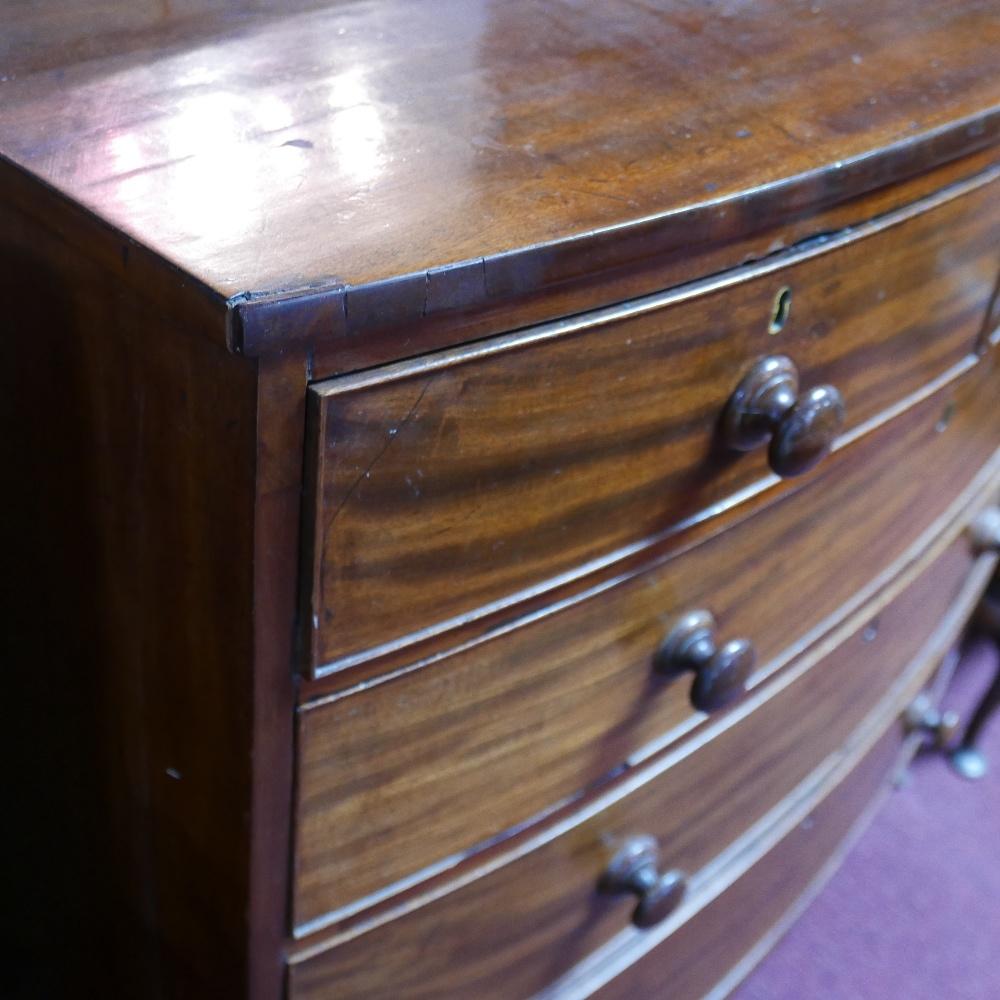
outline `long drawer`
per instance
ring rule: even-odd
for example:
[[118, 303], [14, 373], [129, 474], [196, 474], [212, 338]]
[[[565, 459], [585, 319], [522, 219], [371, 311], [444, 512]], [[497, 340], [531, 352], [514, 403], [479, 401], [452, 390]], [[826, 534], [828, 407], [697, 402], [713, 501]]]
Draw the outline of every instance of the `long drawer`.
[[[795, 911], [803, 898], [830, 874], [831, 859], [836, 862], [867, 822], [905, 756], [902, 746], [903, 727], [896, 726], [887, 732], [843, 780], [781, 839], [757, 863], [655, 949], [642, 956], [612, 980], [592, 993], [586, 981], [553, 991], [536, 1000], [560, 1000], [587, 995], [597, 1000], [632, 1000], [670, 996], [670, 1000], [703, 1000], [718, 988], [715, 1000], [727, 993], [743, 971], [738, 966]], [[664, 983], [670, 983], [669, 993], [663, 992]]]
[[737, 456], [718, 447], [715, 431], [720, 412], [745, 371], [761, 354], [786, 353], [800, 366], [803, 387], [831, 381], [844, 394], [851, 429], [932, 380], [973, 349], [996, 278], [996, 182], [924, 211], [908, 210], [728, 274], [661, 295], [389, 367], [319, 383], [310, 390], [309, 535], [306, 545], [308, 659], [313, 673], [323, 674], [507, 608], [566, 581], [598, 570], [752, 485], [767, 482], [767, 467], [759, 453]]
[[[484, 1000], [533, 995], [629, 926], [630, 901], [598, 892], [600, 874], [623, 839], [638, 834], [654, 836], [661, 846], [663, 865], [690, 873], [693, 888], [706, 882], [719, 854], [782, 803], [799, 784], [830, 767], [853, 732], [885, 708], [887, 693], [910, 665], [948, 609], [967, 590], [975, 558], [964, 536], [886, 589], [874, 603], [845, 624], [839, 646], [805, 658], [722, 720], [706, 736], [625, 775], [580, 811], [485, 857], [447, 886], [406, 901], [401, 908], [305, 947], [292, 961], [291, 982], [294, 999], [471, 996]], [[975, 568], [984, 587], [983, 565]]]
[[445, 656], [305, 706], [300, 710], [294, 918], [302, 927], [428, 867], [453, 863], [462, 852], [591, 787], [615, 768], [705, 721], [692, 706], [687, 679], [665, 682], [653, 672], [653, 656], [675, 616], [703, 606], [718, 616], [720, 636], [747, 635], [758, 649], [760, 681], [851, 600], [856, 601], [941, 518], [995, 449], [1000, 430], [997, 370], [986, 357], [963, 379], [833, 456], [816, 478], [728, 530], [631, 577]]

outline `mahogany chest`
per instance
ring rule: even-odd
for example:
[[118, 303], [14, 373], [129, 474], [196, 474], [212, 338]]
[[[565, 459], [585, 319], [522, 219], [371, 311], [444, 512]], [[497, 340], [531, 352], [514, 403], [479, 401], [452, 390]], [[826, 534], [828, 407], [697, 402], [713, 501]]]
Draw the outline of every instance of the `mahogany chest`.
[[8, 714], [11, 995], [319, 1000], [723, 997], [765, 953], [836, 865], [920, 737], [918, 706], [933, 706], [947, 677], [948, 654], [995, 569], [1000, 547], [1000, 11], [986, 0], [777, 3], [493, 0], [102, 3], [14, 4], [0, 29], [0, 274], [7, 363], [3, 366]]

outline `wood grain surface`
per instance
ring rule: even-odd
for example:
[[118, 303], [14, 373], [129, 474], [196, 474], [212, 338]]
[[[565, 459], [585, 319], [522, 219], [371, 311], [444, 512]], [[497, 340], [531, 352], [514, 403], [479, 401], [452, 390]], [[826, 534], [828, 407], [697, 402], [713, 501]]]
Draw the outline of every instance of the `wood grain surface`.
[[[143, 3], [125, 17], [92, 0], [60, 24], [37, 3], [18, 13], [3, 54], [0, 150], [226, 296], [332, 281], [356, 285], [491, 256], [716, 202], [728, 211], [744, 211], [739, 199], [792, 176], [837, 165], [821, 189], [871, 151], [953, 126], [968, 148], [995, 140], [995, 127], [967, 134], [961, 120], [1000, 104], [1000, 85], [992, 69], [1000, 28], [995, 6], [987, 0], [806, 3], [763, 2], [717, 10], [681, 0], [654, 8], [634, 0], [599, 3], [475, 0], [337, 4], [213, 2], [171, 10]], [[447, 299], [460, 295], [476, 275], [468, 266]]]
[[[618, 230], [595, 248], [596, 235], [562, 242], [545, 249], [542, 265], [533, 260], [536, 247], [483, 260], [485, 300], [469, 293], [467, 266], [447, 266], [405, 280], [391, 279], [367, 286], [362, 297], [355, 288], [298, 290], [231, 301], [231, 341], [237, 351], [253, 356], [297, 343], [308, 350], [314, 379], [357, 371], [650, 294], [767, 258], [813, 239], [858, 226], [957, 184], [964, 184], [1000, 164], [1000, 144], [950, 159], [954, 133], [943, 133], [931, 144], [908, 142], [847, 165], [757, 189], [721, 207], [711, 204]], [[413, 289], [415, 279], [428, 294]], [[986, 127], [981, 117], [974, 128]]]
[[209, 341], [196, 326], [152, 305], [162, 287], [144, 296], [119, 285], [115, 274], [34, 219], [43, 206], [16, 202], [5, 187], [0, 195], [0, 285], [8, 354], [3, 380], [4, 556], [3, 625], [10, 799], [4, 822], [10, 870], [5, 886], [6, 998], [245, 996], [251, 991], [248, 940], [250, 807], [253, 795], [252, 626], [256, 366]]
[[[895, 726], [875, 745], [853, 771], [790, 832], [738, 880], [653, 951], [628, 967], [623, 973], [592, 994], [594, 1000], [626, 1000], [660, 996], [663, 984], [670, 982], [670, 1000], [703, 1000], [737, 962], [766, 940], [777, 925], [832, 874], [845, 852], [867, 825], [875, 805], [879, 804], [900, 764], [902, 729]], [[553, 1000], [560, 995], [555, 991], [544, 1000]]]
[[250, 1000], [271, 1000], [282, 995], [284, 971], [283, 953], [289, 922], [289, 890], [290, 864], [275, 864], [275, 858], [290, 858], [294, 740], [294, 689], [288, 666], [294, 659], [294, 623], [298, 596], [298, 539], [301, 497], [305, 399], [307, 360], [303, 352], [292, 351], [257, 361], [257, 433], [255, 461], [253, 646], [252, 758], [244, 764], [250, 768], [252, 784], [248, 841], [250, 893], [247, 903], [247, 962]]
[[307, 345], [312, 369], [321, 376], [361, 368], [669, 287], [870, 218], [999, 161], [1000, 92], [988, 68], [1000, 21], [986, 0], [939, 5], [924, 1], [757, 4], [718, 13], [680, 0], [652, 9], [633, 0], [588, 4], [451, 0], [430, 6], [407, 0], [385, 4], [208, 0], [167, 6], [139, 0], [124, 11], [93, 0], [55, 7], [30, 0], [6, 11], [0, 48], [0, 162], [35, 177], [52, 214], [86, 217], [87, 255], [129, 255], [123, 281], [171, 287], [175, 298], [230, 319], [202, 328], [207, 335], [250, 355], [283, 349], [291, 339]]
[[769, 689], [763, 689], [710, 740], [666, 756], [625, 776], [583, 810], [518, 847], [505, 865], [497, 859], [457, 881], [453, 890], [409, 905], [396, 917], [343, 935], [342, 943], [307, 947], [291, 966], [293, 998], [471, 995], [486, 998], [534, 995], [627, 927], [632, 901], [598, 893], [598, 878], [623, 837], [650, 834], [660, 841], [663, 865], [687, 872], [695, 895], [718, 876], [720, 852], [746, 833], [791, 794], [799, 781], [818, 781], [824, 759], [829, 767], [862, 726], [879, 731], [879, 720], [903, 707], [892, 684], [905, 675], [910, 686], [930, 669], [919, 651], [931, 638], [950, 602], [965, 601], [971, 558], [963, 538], [887, 606], [879, 605], [876, 619], [861, 611], [851, 633], [818, 662], [809, 659]]
[[[304, 616], [313, 667], [320, 674], [461, 623], [464, 617], [503, 612], [533, 594], [613, 561], [768, 474], [761, 454], [738, 456], [719, 447], [715, 427], [728, 397], [755, 359], [767, 353], [786, 352], [799, 366], [804, 388], [831, 381], [844, 397], [851, 429], [937, 376], [975, 347], [997, 276], [995, 182], [893, 225], [885, 223], [790, 256], [786, 267], [706, 282], [704, 288], [629, 308], [623, 319], [617, 310], [314, 386], [311, 455], [315, 498], [310, 607]], [[787, 288], [791, 306], [783, 330], [770, 334], [776, 295]]]
[[[648, 956], [703, 907], [711, 905], [718, 893], [762, 863], [763, 853], [798, 825], [810, 826], [810, 800], [816, 802], [816, 784], [828, 786], [844, 777], [873, 743], [905, 735], [897, 766], [904, 769], [911, 755], [926, 744], [927, 734], [913, 731], [907, 716], [917, 697], [933, 706], [939, 705], [949, 685], [956, 663], [955, 648], [996, 567], [997, 555], [979, 554], [954, 600], [912, 662], [887, 691], [879, 709], [858, 729], [837, 757], [832, 770], [814, 774], [813, 781], [800, 786], [780, 807], [778, 821], [762, 823], [710, 868], [704, 889], [694, 888], [681, 910], [647, 936], [627, 930], [538, 995], [538, 1000], [552, 1000], [590, 994], [629, 967], [655, 965]], [[719, 980], [715, 996], [724, 996], [763, 955], [807, 903], [814, 887], [797, 893], [794, 901], [777, 923], [769, 922], [751, 949], [738, 960], [735, 947], [712, 973]], [[967, 524], [990, 499], [988, 490], [960, 519]], [[828, 860], [819, 883], [838, 866], [840, 851]], [[869, 640], [881, 621], [877, 617], [862, 633]], [[665, 956], [675, 953], [670, 943], [659, 952]], [[690, 937], [685, 935], [681, 947], [690, 947]], [[888, 592], [896, 591], [901, 581], [896, 580]], [[877, 801], [869, 801], [869, 813], [877, 806]], [[894, 767], [894, 778], [902, 777]]]
[[[721, 638], [749, 637], [758, 652], [759, 678], [774, 670], [789, 652], [898, 560], [943, 513], [996, 447], [1000, 416], [989, 394], [998, 372], [985, 360], [957, 387], [946, 390], [834, 456], [815, 481], [719, 534], [648, 569], [497, 632], [449, 656], [436, 657], [300, 709], [295, 918], [300, 925], [487, 840], [584, 790], [651, 744], [660, 745], [694, 727], [702, 716], [691, 707], [687, 677], [667, 683], [653, 672], [654, 655], [676, 617], [701, 606], [717, 615]], [[942, 434], [938, 420], [952, 406], [951, 424]]]

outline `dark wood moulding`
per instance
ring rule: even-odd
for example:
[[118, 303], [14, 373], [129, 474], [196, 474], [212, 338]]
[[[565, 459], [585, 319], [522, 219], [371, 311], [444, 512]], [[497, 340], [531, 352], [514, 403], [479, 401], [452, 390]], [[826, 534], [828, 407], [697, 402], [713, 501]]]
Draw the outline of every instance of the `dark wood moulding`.
[[234, 350], [253, 356], [299, 342], [310, 350], [313, 377], [322, 378], [358, 370], [648, 294], [754, 261], [836, 230], [860, 224], [991, 167], [1000, 160], [1000, 108], [970, 120], [866, 154], [713, 201], [693, 205], [605, 230], [356, 286], [334, 284], [232, 298], [229, 340]]

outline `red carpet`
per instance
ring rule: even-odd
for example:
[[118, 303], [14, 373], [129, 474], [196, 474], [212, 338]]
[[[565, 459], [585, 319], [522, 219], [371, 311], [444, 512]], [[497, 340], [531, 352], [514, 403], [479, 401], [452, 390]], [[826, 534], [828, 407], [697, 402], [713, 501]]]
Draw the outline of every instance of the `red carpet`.
[[[976, 784], [955, 776], [941, 756], [923, 755], [913, 763], [910, 781], [887, 799], [838, 872], [775, 949], [732, 996], [737, 1000], [1000, 1000], [1000, 709], [987, 725], [981, 743], [991, 761], [990, 773]], [[959, 710], [964, 721], [997, 670], [997, 651], [991, 643], [975, 642], [960, 663], [944, 705]]]

